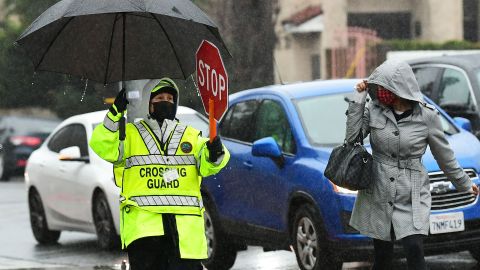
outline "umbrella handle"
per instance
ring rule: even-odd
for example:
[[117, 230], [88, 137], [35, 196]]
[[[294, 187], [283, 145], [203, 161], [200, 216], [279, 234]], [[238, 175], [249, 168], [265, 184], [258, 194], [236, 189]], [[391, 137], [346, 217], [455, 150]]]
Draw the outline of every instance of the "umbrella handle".
[[126, 137], [125, 126], [125, 118], [126, 117], [122, 116], [119, 122], [119, 133], [120, 131], [119, 137], [120, 141], [124, 141]]
[[210, 143], [212, 143], [214, 138], [217, 136], [217, 132], [216, 121], [214, 117], [214, 110], [215, 112], [214, 105], [214, 100], [210, 98], [209, 101], [209, 123]]
[[[120, 141], [124, 141], [126, 137], [125, 126], [126, 119], [123, 115], [120, 119], [119, 126], [119, 133], [120, 131], [119, 137]], [[127, 97], [127, 92], [125, 88], [125, 82], [126, 81], [122, 80], [122, 89], [125, 89], [124, 96], [124, 97], [128, 106], [129, 103]]]

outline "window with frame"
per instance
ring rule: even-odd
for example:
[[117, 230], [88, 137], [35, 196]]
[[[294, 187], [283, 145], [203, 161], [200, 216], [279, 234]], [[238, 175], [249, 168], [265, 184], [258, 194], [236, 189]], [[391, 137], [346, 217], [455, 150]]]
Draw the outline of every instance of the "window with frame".
[[79, 124], [73, 124], [66, 126], [61, 129], [55, 133], [48, 143], [47, 146], [51, 151], [59, 153], [63, 149], [73, 146], [78, 146], [80, 149], [81, 156], [88, 156], [88, 145], [86, 131], [83, 125]]
[[463, 72], [455, 69], [449, 68], [445, 68], [441, 80], [439, 90], [439, 102], [438, 102], [440, 106], [458, 104], [462, 105], [473, 106], [473, 101], [468, 80]]
[[255, 134], [253, 140], [256, 140], [267, 137], [273, 137], [280, 147], [283, 152], [292, 154], [295, 153], [295, 145], [291, 128], [283, 108], [278, 102], [271, 100], [264, 100], [259, 107], [255, 121], [255, 127], [256, 125]]
[[228, 111], [220, 125], [220, 134], [227, 138], [233, 139], [244, 142], [253, 143], [253, 130], [255, 129], [252, 125], [254, 119], [255, 113], [258, 107], [259, 102], [256, 100], [250, 100], [248, 101], [240, 102], [231, 107]]
[[434, 85], [438, 77], [441, 70], [441, 68], [437, 67], [415, 67], [414, 66], [413, 71], [417, 80], [419, 87], [422, 93], [426, 95], [427, 97], [432, 98], [434, 87]]

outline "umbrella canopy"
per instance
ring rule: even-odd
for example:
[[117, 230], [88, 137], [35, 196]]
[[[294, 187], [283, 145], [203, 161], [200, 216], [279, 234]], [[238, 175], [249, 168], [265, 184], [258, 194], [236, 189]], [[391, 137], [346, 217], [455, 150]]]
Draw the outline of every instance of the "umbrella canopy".
[[224, 57], [231, 57], [219, 34], [218, 28], [206, 14], [189, 0], [63, 0], [49, 8], [32, 23], [19, 38], [17, 42], [31, 59], [36, 70], [50, 71], [74, 75], [105, 83], [129, 80], [158, 78], [166, 76], [176, 79], [185, 79], [195, 71], [195, 53], [202, 40], [206, 39], [215, 44], [221, 51]]

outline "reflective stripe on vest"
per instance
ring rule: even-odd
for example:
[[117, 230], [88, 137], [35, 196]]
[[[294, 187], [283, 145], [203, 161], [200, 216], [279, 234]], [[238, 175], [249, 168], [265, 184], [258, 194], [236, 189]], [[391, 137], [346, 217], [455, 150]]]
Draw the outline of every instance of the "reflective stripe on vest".
[[196, 161], [194, 155], [182, 156], [174, 156], [152, 155], [148, 155], [146, 156], [132, 156], [126, 159], [126, 169], [130, 168], [134, 166], [153, 165], [196, 165]]
[[168, 147], [167, 153], [170, 154], [175, 154], [177, 150], [181, 139], [186, 128], [186, 126], [181, 125], [177, 125], [173, 134], [170, 140]]
[[152, 196], [135, 196], [130, 198], [130, 200], [134, 201], [140, 206], [187, 206], [191, 207], [192, 206], [196, 207], [203, 208], [203, 202], [196, 197], [192, 196], [170, 195], [162, 195], [158, 196], [153, 194]]
[[140, 122], [134, 124], [137, 128], [138, 129], [141, 136], [150, 154], [160, 154], [160, 151], [155, 141], [152, 136], [147, 130], [144, 125]]
[[176, 128], [177, 122], [174, 122], [170, 120], [166, 119], [167, 120], [164, 120], [161, 128], [162, 130], [163, 137], [158, 134], [158, 129], [156, 133], [156, 135], [159, 137], [157, 138], [163, 142], [161, 143], [166, 143], [171, 132]]
[[121, 164], [123, 160], [124, 152], [124, 141], [120, 140], [119, 143], [119, 145], [118, 149], [119, 153], [117, 161], [116, 160], [115, 164]]
[[115, 122], [108, 117], [108, 114], [107, 114], [104, 119], [103, 122], [104, 127], [109, 130], [109, 131], [114, 132], [118, 131], [119, 127], [119, 122]]
[[173, 129], [173, 134], [170, 140], [168, 145], [167, 154], [171, 155], [175, 154], [178, 148], [180, 141], [181, 140], [186, 129], [186, 126], [177, 123], [172, 121], [165, 121], [163, 125], [162, 126], [162, 130], [163, 138], [161, 135], [158, 129], [152, 129], [152, 130], [158, 138], [162, 140], [162, 143], [166, 143]]

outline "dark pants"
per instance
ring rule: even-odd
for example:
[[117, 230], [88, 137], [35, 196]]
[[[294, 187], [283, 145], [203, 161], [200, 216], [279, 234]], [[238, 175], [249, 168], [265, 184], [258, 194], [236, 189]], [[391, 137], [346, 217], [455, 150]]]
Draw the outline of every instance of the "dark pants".
[[[401, 241], [406, 257], [409, 270], [425, 270], [427, 269], [424, 257], [424, 253], [423, 242], [424, 235], [412, 235], [401, 239]], [[375, 253], [374, 260], [374, 264], [372, 270], [388, 270], [392, 269], [394, 253], [394, 244], [393, 239], [395, 239], [392, 225], [392, 241], [386, 241], [375, 239], [373, 240], [374, 244], [374, 249]]]
[[131, 270], [202, 270], [201, 260], [189, 259], [181, 259], [179, 254], [178, 241], [178, 237], [176, 233], [176, 229], [174, 216], [168, 215], [164, 215], [164, 225], [165, 235], [141, 238], [134, 241], [127, 247], [128, 256]]

